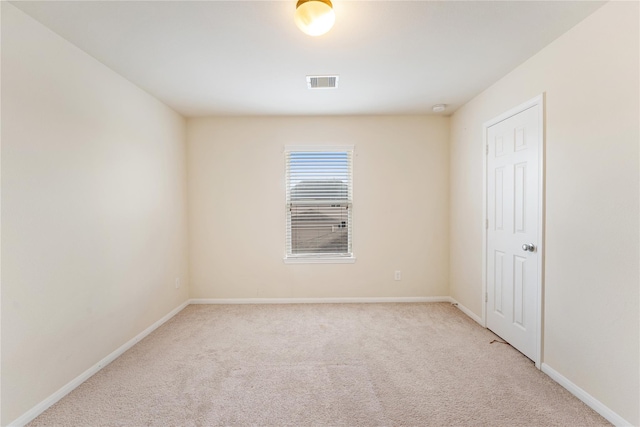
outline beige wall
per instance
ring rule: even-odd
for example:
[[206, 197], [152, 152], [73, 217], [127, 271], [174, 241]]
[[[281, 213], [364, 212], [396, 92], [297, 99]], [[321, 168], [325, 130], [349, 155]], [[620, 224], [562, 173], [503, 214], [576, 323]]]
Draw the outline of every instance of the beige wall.
[[17, 418], [186, 300], [187, 286], [175, 290], [174, 279], [179, 276], [187, 285], [185, 121], [179, 115], [10, 5], [2, 1], [2, 357], [2, 426]]
[[[192, 119], [188, 120], [188, 160], [191, 298], [383, 297], [447, 296], [448, 289], [448, 117], [282, 117], [278, 118], [214, 118]], [[300, 144], [355, 145], [354, 172], [353, 248], [357, 261], [353, 264], [292, 265], [283, 263], [285, 240], [284, 146]], [[402, 281], [394, 281], [394, 270], [402, 270]]]
[[615, 2], [606, 5], [456, 112], [451, 121], [451, 198], [450, 272], [452, 296], [477, 314], [481, 315], [482, 257], [482, 123], [541, 93], [546, 93], [546, 246], [544, 362], [633, 424], [640, 425], [639, 362], [639, 197], [639, 17], [638, 2]]

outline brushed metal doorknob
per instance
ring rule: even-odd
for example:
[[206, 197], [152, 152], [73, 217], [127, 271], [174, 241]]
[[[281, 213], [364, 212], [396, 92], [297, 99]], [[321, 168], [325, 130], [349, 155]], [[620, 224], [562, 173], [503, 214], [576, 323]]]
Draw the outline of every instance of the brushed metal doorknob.
[[522, 245], [522, 249], [523, 251], [534, 252], [536, 248], [534, 244], [530, 243], [528, 244], [524, 244]]

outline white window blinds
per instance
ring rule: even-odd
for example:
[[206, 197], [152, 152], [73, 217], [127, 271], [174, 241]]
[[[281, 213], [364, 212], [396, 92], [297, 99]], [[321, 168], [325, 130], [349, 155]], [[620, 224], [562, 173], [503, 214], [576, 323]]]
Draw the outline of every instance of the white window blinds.
[[287, 214], [286, 247], [286, 257], [296, 257], [351, 256], [352, 204], [352, 148], [310, 151], [286, 150], [286, 210]]

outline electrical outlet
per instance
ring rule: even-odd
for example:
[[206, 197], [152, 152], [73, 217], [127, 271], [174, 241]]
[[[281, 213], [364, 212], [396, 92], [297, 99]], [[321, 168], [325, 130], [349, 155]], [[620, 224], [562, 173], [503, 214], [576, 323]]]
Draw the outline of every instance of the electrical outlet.
[[402, 271], [399, 270], [395, 271], [394, 276], [394, 280], [399, 281], [401, 280], [401, 272]]
[[180, 278], [178, 277], [176, 277], [175, 282], [175, 288], [178, 289], [179, 289], [181, 285], [180, 280]]

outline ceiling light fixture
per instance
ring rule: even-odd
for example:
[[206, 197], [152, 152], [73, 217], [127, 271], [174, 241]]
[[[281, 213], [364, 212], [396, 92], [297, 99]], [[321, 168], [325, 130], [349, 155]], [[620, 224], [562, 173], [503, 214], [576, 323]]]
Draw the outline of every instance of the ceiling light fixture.
[[437, 113], [440, 112], [444, 111], [446, 109], [446, 105], [444, 104], [438, 104], [433, 106], [433, 112]]
[[330, 30], [334, 24], [335, 20], [335, 15], [332, 4], [330, 0], [300, 0], [297, 2], [294, 20], [299, 29], [305, 33], [312, 36], [318, 36], [324, 34]]

